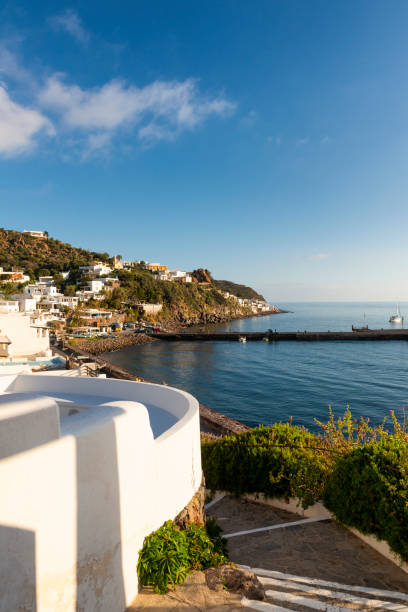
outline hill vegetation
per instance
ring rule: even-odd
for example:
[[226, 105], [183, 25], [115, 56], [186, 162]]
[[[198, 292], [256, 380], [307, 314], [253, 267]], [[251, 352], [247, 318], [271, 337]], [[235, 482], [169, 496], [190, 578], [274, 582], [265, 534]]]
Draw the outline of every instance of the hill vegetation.
[[[251, 288], [228, 281], [215, 281], [208, 270], [202, 268], [192, 272], [193, 282], [188, 284], [166, 281], [158, 281], [157, 276], [140, 265], [136, 265], [131, 270], [114, 270], [119, 283], [106, 293], [104, 302], [99, 305], [115, 309], [128, 309], [132, 316], [132, 306], [140, 302], [163, 303], [163, 310], [158, 319], [172, 320], [189, 325], [226, 320], [235, 317], [249, 314], [248, 309], [221, 295], [220, 291], [227, 291], [239, 297], [261, 299], [263, 298]], [[85, 250], [49, 237], [40, 239], [12, 230], [0, 229], [0, 264], [6, 271], [13, 267], [22, 269], [34, 280], [44, 275], [52, 275], [59, 290], [68, 295], [74, 295], [76, 290], [81, 289], [89, 277], [82, 276], [78, 268], [98, 261], [102, 261], [109, 264], [113, 261], [109, 254]], [[70, 270], [70, 277], [64, 281], [60, 273]]]
[[264, 297], [260, 294], [256, 292], [253, 288], [240, 284], [235, 283], [231, 281], [225, 280], [213, 280], [213, 283], [216, 288], [221, 290], [225, 292], [228, 292], [240, 298], [249, 299], [255, 299], [264, 300]]
[[16, 267], [24, 270], [33, 280], [42, 275], [54, 275], [71, 269], [75, 270], [84, 265], [89, 265], [92, 261], [97, 260], [108, 262], [110, 258], [108, 253], [98, 253], [75, 247], [52, 238], [40, 239], [15, 231], [0, 228], [0, 265], [6, 270]]

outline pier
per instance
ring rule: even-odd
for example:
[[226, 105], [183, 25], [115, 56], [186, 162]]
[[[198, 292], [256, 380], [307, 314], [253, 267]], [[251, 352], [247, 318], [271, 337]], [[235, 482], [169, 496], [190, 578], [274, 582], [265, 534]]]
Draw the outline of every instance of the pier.
[[184, 332], [156, 332], [151, 336], [157, 339], [169, 341], [238, 341], [240, 337], [245, 337], [247, 341], [261, 341], [266, 339], [271, 342], [286, 341], [372, 341], [399, 340], [408, 340], [408, 329], [380, 329], [378, 330], [350, 331], [334, 331], [320, 332], [308, 331], [282, 332], [270, 330], [262, 332], [206, 332], [202, 331], [194, 332], [182, 331]]

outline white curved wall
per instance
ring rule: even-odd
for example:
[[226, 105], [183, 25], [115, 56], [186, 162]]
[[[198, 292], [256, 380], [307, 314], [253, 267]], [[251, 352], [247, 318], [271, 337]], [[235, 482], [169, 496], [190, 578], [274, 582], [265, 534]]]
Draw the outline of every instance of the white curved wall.
[[[56, 396], [71, 392], [84, 398], [105, 397], [105, 403], [61, 420], [61, 437], [0, 461], [0, 489], [3, 493], [0, 508], [0, 611], [36, 608], [40, 612], [79, 611], [122, 612], [137, 594], [136, 560], [145, 536], [178, 513], [189, 501], [199, 487], [201, 470], [198, 403], [190, 395], [168, 387], [127, 381], [20, 375], [12, 383], [6, 391]], [[178, 417], [176, 424], [157, 438], [153, 438], [149, 417], [156, 406]]]

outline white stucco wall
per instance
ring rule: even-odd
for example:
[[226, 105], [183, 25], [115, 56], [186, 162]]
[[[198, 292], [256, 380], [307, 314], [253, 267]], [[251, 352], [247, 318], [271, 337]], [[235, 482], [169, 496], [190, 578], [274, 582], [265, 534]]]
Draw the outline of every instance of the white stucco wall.
[[60, 434], [59, 410], [57, 404], [53, 399], [25, 393], [0, 394], [0, 459], [22, 452], [58, 438]]
[[[27, 375], [23, 374], [3, 383], [3, 390], [13, 393], [46, 394], [64, 402], [72, 392], [75, 402], [92, 406], [94, 401], [105, 402], [61, 421], [61, 437], [0, 461], [0, 489], [3, 493], [0, 508], [0, 612], [34, 608], [39, 612], [106, 612], [122, 612], [137, 594], [136, 563], [145, 536], [178, 513], [189, 501], [199, 487], [201, 472], [198, 402], [188, 394], [168, 387], [127, 381]], [[154, 439], [152, 429], [156, 409], [165, 411], [175, 424]]]
[[49, 343], [48, 330], [37, 329], [33, 327], [32, 319], [31, 315], [21, 312], [5, 314], [0, 313], [0, 325], [1, 335], [7, 335], [12, 343], [9, 348], [9, 353], [14, 357], [28, 356], [44, 352], [49, 348]]

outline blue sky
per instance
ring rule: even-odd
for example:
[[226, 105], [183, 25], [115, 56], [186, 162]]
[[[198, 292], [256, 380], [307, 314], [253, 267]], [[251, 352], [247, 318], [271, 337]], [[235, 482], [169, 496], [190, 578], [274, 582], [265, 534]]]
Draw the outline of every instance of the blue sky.
[[215, 276], [253, 285], [273, 302], [300, 300], [408, 300], [406, 264], [408, 110], [408, 3], [404, 0], [321, 0], [189, 1], [39, 2], [5, 3], [0, 13], [0, 226], [12, 229], [47, 229], [52, 236], [81, 247], [121, 254], [127, 259], [147, 259], [190, 270], [200, 266], [209, 268]]

